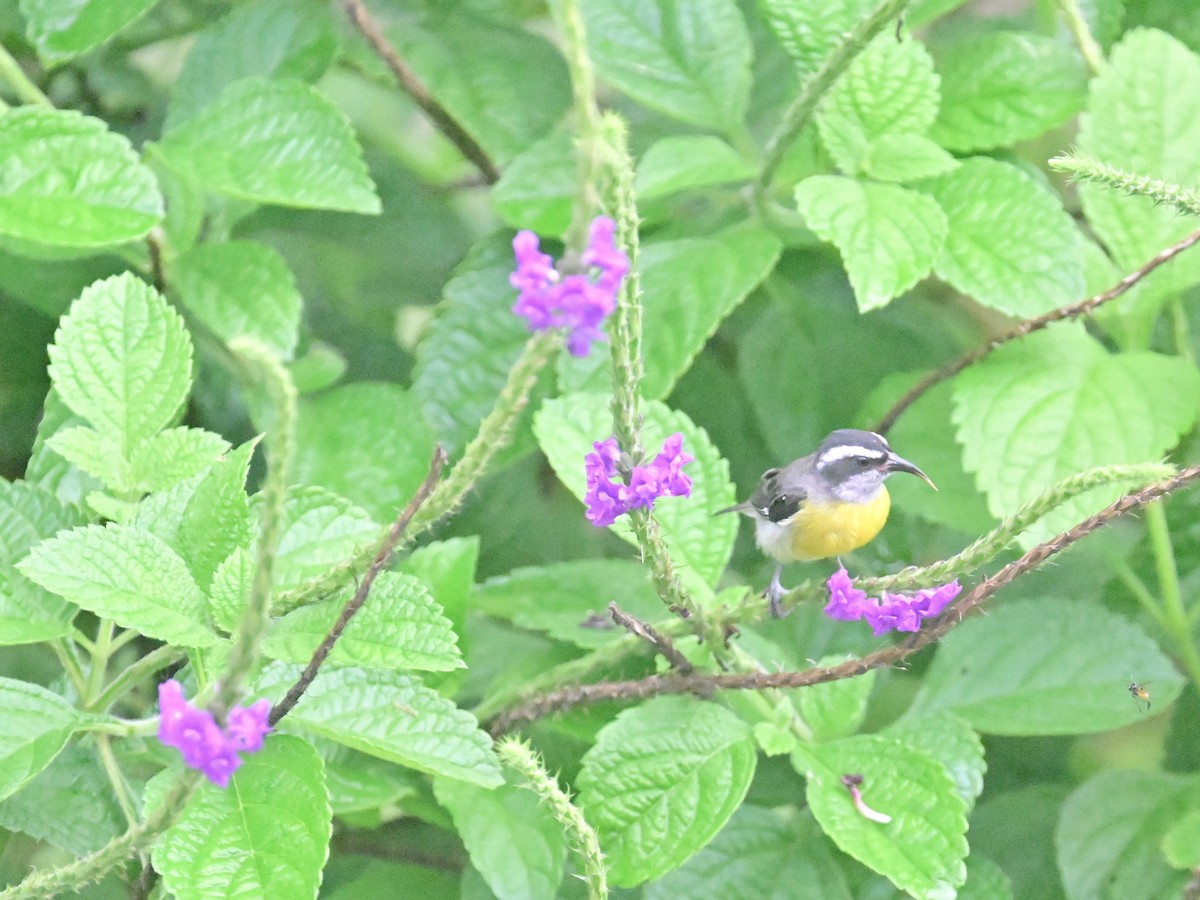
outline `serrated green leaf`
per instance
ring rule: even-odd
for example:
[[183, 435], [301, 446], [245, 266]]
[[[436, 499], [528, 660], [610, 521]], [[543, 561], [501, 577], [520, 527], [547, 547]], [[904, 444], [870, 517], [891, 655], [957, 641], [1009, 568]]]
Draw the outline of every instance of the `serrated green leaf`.
[[966, 720], [944, 711], [928, 715], [911, 714], [890, 726], [882, 733], [926, 754], [944, 765], [954, 781], [959, 794], [963, 799], [969, 813], [983, 789], [983, 776], [987, 768], [984, 756], [984, 748], [979, 737]]
[[179, 817], [154, 845], [153, 862], [168, 891], [179, 900], [240, 896], [282, 900], [316, 896], [328, 850], [333, 818], [326, 795], [323, 764], [315, 750], [304, 741], [285, 735], [270, 735], [261, 751], [245, 756], [243, 765], [235, 772], [226, 790], [205, 783], [192, 797]]
[[375, 810], [388, 805], [402, 802], [405, 798], [414, 797], [425, 787], [423, 775], [386, 761], [320, 738], [313, 738], [312, 742], [325, 762], [327, 788], [334, 815]]
[[127, 828], [93, 745], [77, 742], [68, 745], [50, 764], [17, 792], [0, 803], [0, 826], [61, 847], [82, 856], [98, 849]]
[[459, 646], [464, 647], [468, 603], [475, 580], [475, 572], [480, 550], [480, 540], [477, 535], [434, 542], [420, 547], [395, 566], [395, 570], [418, 578], [431, 592], [459, 639]]
[[823, 100], [817, 118], [821, 138], [838, 167], [847, 175], [856, 175], [863, 169], [863, 160], [873, 141], [885, 135], [924, 135], [938, 114], [939, 84], [932, 58], [922, 43], [914, 39], [897, 41], [895, 35], [886, 32], [878, 35], [852, 62]]
[[329, 10], [321, 4], [296, 3], [291, 0], [256, 0], [237, 5], [198, 34], [171, 89], [164, 130], [171, 131], [215, 100], [228, 84], [248, 76], [293, 78], [312, 83], [322, 76], [337, 54], [338, 46]]
[[62, 749], [71, 735], [82, 722], [80, 714], [63, 698], [38, 685], [7, 678], [0, 678], [0, 719], [5, 725], [0, 731], [0, 800], [9, 797], [49, 765]]
[[433, 96], [502, 166], [530, 145], [530, 141], [548, 133], [564, 114], [571, 100], [568, 73], [561, 54], [547, 39], [496, 18], [490, 18], [457, 5], [431, 4], [420, 17], [409, 16], [386, 31], [406, 63], [410, 65]]
[[217, 566], [208, 589], [210, 611], [216, 624], [227, 633], [234, 633], [249, 601], [255, 568], [254, 556], [248, 547], [238, 547], [233, 550], [228, 557]]
[[644, 620], [662, 615], [663, 606], [652, 585], [646, 567], [632, 561], [595, 559], [573, 561], [538, 567], [521, 568], [491, 579], [476, 587], [472, 594], [472, 608], [511, 621], [519, 627], [544, 632], [555, 638], [586, 648], [599, 647], [626, 633], [612, 623], [607, 611], [608, 603], [616, 600], [622, 610]]
[[928, 275], [947, 239], [946, 217], [936, 202], [924, 195], [895, 185], [870, 183], [837, 176], [814, 176], [803, 181], [796, 187], [796, 199], [801, 213], [812, 230], [835, 245], [842, 255], [860, 310], [864, 312], [884, 306]]
[[96, 247], [134, 240], [146, 234], [163, 216], [163, 204], [153, 173], [140, 163], [127, 138], [109, 131], [103, 121], [68, 111], [29, 105], [6, 110], [0, 117], [0, 158], [6, 160], [0, 180], [0, 234], [23, 241], [55, 246]]
[[750, 84], [751, 44], [744, 20], [732, 0], [615, 0], [583, 6], [590, 55], [601, 75], [637, 101], [687, 123], [730, 133], [738, 129], [746, 109]]
[[[797, 693], [796, 705], [802, 718], [813, 734], [814, 740], [822, 742], [849, 736], [857, 732], [865, 717], [867, 706], [875, 681], [875, 671], [869, 671], [860, 677], [812, 685]], [[846, 656], [830, 656], [819, 659], [817, 666], [831, 666], [845, 661]]]
[[571, 134], [564, 130], [556, 130], [546, 137], [532, 144], [505, 167], [491, 194], [491, 201], [496, 211], [505, 222], [516, 228], [528, 229], [540, 234], [557, 235], [564, 233], [570, 224], [572, 203], [576, 192], [578, 165], [575, 159], [575, 144]]
[[815, 72], [852, 27], [866, 17], [876, 4], [871, 0], [829, 0], [819, 3], [797, 3], [792, 0], [761, 0], [766, 20], [790, 56], [795, 60], [802, 76], [808, 76]]
[[1200, 865], [1200, 809], [1194, 809], [1179, 819], [1164, 835], [1162, 845], [1167, 861], [1176, 868], [1193, 869]]
[[719, 705], [685, 697], [661, 697], [624, 712], [598, 733], [595, 745], [585, 753], [577, 782], [580, 800], [589, 821], [596, 827], [605, 851], [610, 880], [618, 886], [631, 886], [660, 877], [690, 859], [718, 833], [743, 800], [754, 773], [756, 756], [749, 728], [733, 714]]
[[779, 811], [743, 804], [712, 842], [681, 867], [644, 888], [645, 900], [782, 900], [850, 900], [851, 894], [844, 875], [833, 854], [833, 849], [812, 820], [806, 817], [790, 821]]
[[[812, 812], [824, 830], [842, 850], [889, 879], [897, 887], [918, 898], [946, 897], [967, 878], [963, 860], [967, 853], [965, 803], [957, 793], [949, 773], [939, 761], [911, 747], [882, 735], [862, 735], [838, 741], [799, 749], [793, 754], [794, 765], [807, 778], [807, 799]], [[862, 801], [872, 810], [892, 818], [885, 823], [870, 820], [857, 809], [842, 777], [860, 774]]]
[[[1150, 353], [1110, 354], [1080, 326], [1061, 326], [1006, 345], [956, 378], [954, 396], [954, 419], [964, 452], [963, 463], [988, 497], [990, 510], [999, 517], [1006, 516], [1068, 475], [1101, 465], [1157, 462], [1194, 424], [1200, 404], [1200, 374], [1193, 365], [1179, 358]], [[1038, 541], [1081, 520], [1117, 497], [1122, 489], [1116, 485], [1083, 494], [1057, 508], [1026, 533], [1026, 541]]]
[[944, 249], [934, 265], [934, 271], [954, 287], [987, 306], [1021, 317], [1039, 314], [1082, 297], [1084, 288], [1082, 240], [1075, 224], [1063, 208], [1059, 198], [1014, 167], [991, 159], [977, 157], [964, 160], [957, 169], [920, 186], [937, 200], [945, 212], [949, 227]]
[[74, 414], [61, 399], [57, 391], [52, 386], [45, 398], [41, 419], [26, 470], [26, 478], [28, 482], [55, 495], [63, 503], [79, 506], [90, 492], [100, 490], [103, 486], [98, 480], [71, 464], [49, 447], [49, 440], [58, 431], [86, 424], [83, 418]]
[[354, 502], [374, 516], [377, 521], [389, 522], [397, 516], [428, 473], [435, 438], [425, 421], [415, 397], [398, 385], [380, 382], [347, 384], [301, 400], [296, 431], [297, 448], [292, 476], [296, 482], [323, 487]]
[[940, 710], [951, 710], [982, 732], [1013, 735], [1077, 734], [1108, 730], [1139, 720], [1143, 714], [1129, 695], [1126, 684], [1131, 680], [1153, 683], [1155, 709], [1166, 708], [1185, 686], [1182, 678], [1152, 640], [1138, 626], [1091, 602], [1056, 598], [1005, 602], [988, 616], [970, 619], [945, 637], [905, 720], [921, 717]]
[[295, 349], [300, 321], [302, 300], [286, 262], [273, 248], [252, 241], [229, 241], [198, 246], [179, 256], [170, 265], [170, 283], [189, 312], [226, 343], [238, 337], [252, 337], [275, 351], [284, 359], [290, 359]]
[[474, 867], [481, 875], [499, 900], [518, 900], [555, 896], [563, 877], [566, 846], [562, 828], [546, 805], [531, 791], [521, 786], [510, 776], [506, 784], [491, 790], [463, 782], [440, 778], [434, 780], [434, 792], [438, 802], [449, 810]]
[[1006, 146], [1034, 138], [1068, 120], [1082, 109], [1088, 82], [1083, 60], [1073, 46], [1058, 39], [1032, 33], [1000, 31], [981, 33], [952, 44], [937, 59], [943, 85], [941, 109], [929, 134], [943, 146], [960, 153]]
[[155, 149], [170, 167], [214, 191], [252, 202], [373, 214], [380, 213], [380, 203], [362, 158], [362, 151], [344, 114], [309, 85], [295, 80], [248, 77], [227, 85], [216, 100], [165, 136]]
[[88, 286], [63, 318], [50, 348], [50, 376], [59, 395], [74, 412], [85, 417], [101, 434], [116, 442], [126, 458], [136, 446], [174, 422], [189, 393], [192, 375], [191, 342], [181, 318], [152, 287], [126, 273]]
[[20, 0], [20, 9], [26, 21], [26, 33], [30, 41], [37, 47], [40, 58], [49, 63], [61, 62], [85, 52], [105, 42], [126, 26], [140, 17], [153, 6], [156, 0], [68, 0]]
[[748, 161], [725, 142], [712, 135], [673, 135], [659, 140], [646, 149], [638, 161], [635, 182], [635, 188], [638, 198], [643, 201], [690, 189], [741, 182], [753, 176], [754, 170]]
[[[441, 775], [492, 788], [504, 782], [499, 763], [492, 749], [492, 743], [472, 715], [461, 710], [411, 676], [386, 671], [350, 668], [322, 671], [282, 725], [327, 738], [354, 749], [431, 774]], [[280, 698], [300, 673], [300, 667], [277, 663], [266, 668], [254, 694]]]
[[[716, 511], [735, 502], [726, 464], [703, 430], [694, 425], [685, 415], [656, 402], [643, 404], [645, 423], [643, 442], [646, 448], [660, 448], [664, 439], [675, 432], [683, 433], [683, 449], [696, 458], [685, 470], [694, 483], [690, 498], [672, 497], [658, 499], [654, 511], [682, 582], [690, 589], [706, 595], [720, 576], [728, 561], [738, 525], [733, 516], [713, 516]], [[611, 414], [607, 398], [601, 395], [573, 394], [547, 401], [535, 419], [534, 431], [555, 472], [576, 497], [583, 499], [586, 487], [583, 459], [594, 443], [611, 435]], [[619, 518], [612, 530], [630, 543], [637, 543], [626, 523]]]
[[[512, 366], [530, 336], [525, 322], [510, 312], [517, 296], [507, 279], [515, 267], [511, 242], [505, 235], [478, 245], [444, 288], [442, 306], [419, 347], [413, 374], [413, 393], [419, 398], [426, 419], [452, 455], [461, 450], [474, 436], [482, 419], [490, 412]], [[517, 433], [523, 431], [528, 420], [524, 417]]]
[[54, 495], [28, 482], [10, 482], [0, 479], [0, 645], [7, 645], [38, 642], [66, 635], [77, 608], [29, 580], [13, 566], [42, 540], [52, 537], [60, 531], [83, 524], [83, 518], [77, 509], [63, 505]]
[[200, 474], [231, 447], [220, 435], [202, 429], [179, 426], [162, 431], [139, 443], [132, 453], [130, 464], [132, 486], [139, 491], [160, 491]]
[[293, 488], [284, 506], [284, 518], [275, 561], [275, 586], [277, 591], [291, 589], [325, 573], [331, 566], [352, 556], [357, 549], [382, 539], [382, 530], [365, 511], [339, 496], [320, 487]]
[[[346, 627], [329, 657], [329, 664], [381, 669], [447, 671], [464, 666], [450, 623], [424, 585], [412, 576], [383, 572], [377, 579], [366, 602]], [[301, 608], [285, 616], [273, 625], [262, 648], [267, 656], [289, 662], [307, 663], [317, 647], [328, 634], [355, 590], [351, 586], [329, 600]]]
[[[1078, 145], [1081, 154], [1138, 174], [1190, 186], [1200, 165], [1200, 57], [1171, 36], [1155, 30], [1137, 29], [1128, 32], [1112, 51], [1104, 71], [1091, 82], [1086, 114], [1081, 117]], [[1123, 272], [1131, 271], [1197, 227], [1194, 220], [1182, 216], [1170, 205], [1156, 205], [1150, 198], [1129, 196], [1103, 185], [1081, 184], [1078, 193], [1089, 224]], [[1159, 288], [1172, 293], [1200, 280], [1200, 256], [1183, 256], [1154, 276]]]
[[1063, 805], [1055, 833], [1057, 861], [1066, 895], [1071, 900], [1089, 900], [1096, 897], [1117, 897], [1135, 900], [1180, 896], [1189, 873], [1169, 868], [1159, 846], [1167, 829], [1187, 811], [1200, 803], [1200, 782], [1195, 778], [1156, 772], [1108, 771], [1099, 773], [1073, 792]]
[[930, 139], [916, 134], [883, 134], [869, 143], [861, 159], [861, 165], [865, 174], [878, 181], [893, 182], [908, 182], [942, 175], [958, 167], [959, 161]]
[[28, 578], [81, 607], [148, 636], [189, 647], [209, 647], [218, 641], [209, 627], [205, 598], [182, 559], [161, 539], [137, 528], [110, 523], [64, 532], [35, 546], [19, 568]]

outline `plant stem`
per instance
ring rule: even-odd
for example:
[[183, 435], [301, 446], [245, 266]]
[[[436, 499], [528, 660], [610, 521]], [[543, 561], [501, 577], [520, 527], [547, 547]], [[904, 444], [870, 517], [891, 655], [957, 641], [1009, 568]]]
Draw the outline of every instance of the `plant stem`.
[[1146, 519], [1162, 600], [1162, 612], [1166, 631], [1172, 642], [1178, 658], [1192, 682], [1194, 688], [1200, 695], [1200, 656], [1191, 632], [1189, 617], [1185, 607], [1164, 506], [1162, 500], [1146, 506]]
[[111, 646], [115, 625], [112, 620], [101, 618], [99, 624], [94, 649], [89, 670], [87, 688], [83, 700], [85, 707], [90, 704], [93, 698], [101, 692], [111, 652]]
[[1105, 62], [1102, 50], [1092, 34], [1078, 0], [1057, 0], [1061, 12], [1091, 73], [1097, 76], [1104, 67]]
[[60, 639], [49, 642], [51, 647], [71, 682], [81, 700], [86, 696], [87, 688], [87, 682], [78, 658], [71, 643], [65, 639]]
[[128, 825], [133, 826], [137, 821], [137, 812], [126, 781], [121, 771], [111, 747], [109, 735], [97, 733], [94, 738], [104, 769], [112, 787], [115, 796]]
[[53, 104], [39, 88], [30, 80], [14, 57], [9, 53], [7, 49], [0, 45], [0, 78], [12, 88], [17, 97], [25, 103], [40, 105], [53, 108]]
[[104, 712], [132, 686], [138, 683], [151, 674], [185, 656], [185, 650], [168, 645], [163, 645], [135, 661], [115, 676], [103, 690], [83, 706], [86, 711]]

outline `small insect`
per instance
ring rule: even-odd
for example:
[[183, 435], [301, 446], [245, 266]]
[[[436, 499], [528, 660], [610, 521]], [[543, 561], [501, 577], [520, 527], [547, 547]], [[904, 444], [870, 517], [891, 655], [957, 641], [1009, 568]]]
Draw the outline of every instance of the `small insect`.
[[[1151, 707], [1151, 703], [1150, 694], [1145, 684], [1139, 683], [1135, 681], [1131, 681], [1128, 686], [1128, 690], [1133, 698], [1140, 711], [1148, 711]], [[1142, 710], [1141, 703], [1145, 701], [1145, 710]]]

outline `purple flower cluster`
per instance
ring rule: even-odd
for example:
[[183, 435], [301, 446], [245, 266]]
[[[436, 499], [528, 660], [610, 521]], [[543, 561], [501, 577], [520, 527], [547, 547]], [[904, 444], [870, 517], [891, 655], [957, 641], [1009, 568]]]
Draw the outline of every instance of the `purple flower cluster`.
[[532, 331], [554, 328], [568, 329], [567, 346], [570, 353], [577, 357], [587, 356], [592, 342], [606, 339], [599, 327], [603, 320], [615, 310], [618, 289], [629, 267], [628, 259], [614, 244], [615, 223], [608, 217], [598, 217], [592, 222], [588, 246], [580, 259], [583, 265], [596, 271], [595, 281], [587, 274], [574, 274], [563, 277], [554, 269], [551, 257], [540, 252], [538, 235], [526, 230], [519, 232], [512, 241], [517, 267], [510, 277], [510, 283], [521, 292], [512, 312], [526, 319]]
[[256, 752], [263, 746], [264, 736], [272, 729], [267, 721], [270, 709], [269, 700], [261, 699], [249, 707], [235, 706], [229, 714], [227, 727], [223, 730], [218, 727], [211, 713], [188, 704], [179, 681], [171, 679], [159, 685], [160, 719], [158, 738], [164, 745], [175, 747], [181, 752], [185, 765], [200, 771], [212, 782], [222, 788], [226, 787], [233, 772], [243, 764], [239, 752]]
[[587, 519], [599, 528], [611, 525], [617, 517], [637, 507], [653, 508], [655, 499], [664, 496], [690, 496], [692, 480], [682, 472], [682, 467], [694, 461], [694, 457], [682, 451], [682, 433], [675, 433], [666, 439], [662, 449], [649, 464], [633, 466], [627, 482], [622, 480], [618, 471], [620, 452], [615, 438], [593, 443], [595, 452], [585, 455], [587, 490], [584, 498]]
[[831, 598], [823, 611], [832, 618], [845, 621], [866, 620], [877, 637], [891, 630], [907, 632], [917, 632], [923, 620], [939, 615], [962, 590], [957, 580], [940, 587], [920, 590], [913, 596], [884, 592], [882, 600], [866, 596], [865, 592], [855, 588], [844, 566], [833, 574], [827, 582]]

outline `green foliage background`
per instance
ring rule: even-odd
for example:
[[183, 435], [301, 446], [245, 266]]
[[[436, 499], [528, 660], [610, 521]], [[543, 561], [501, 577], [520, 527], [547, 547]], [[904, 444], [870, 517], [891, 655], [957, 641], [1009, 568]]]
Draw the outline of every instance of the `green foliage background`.
[[[610, 602], [660, 629], [700, 676], [831, 667], [890, 643], [819, 613], [832, 561], [795, 567], [792, 616], [768, 621], [757, 594], [771, 573], [744, 524], [712, 513], [751, 492], [761, 471], [809, 452], [834, 427], [873, 427], [914, 383], [1016, 327], [1108, 289], [1195, 231], [1200, 206], [1200, 6], [1163, 0], [1035, 0], [1005, 4], [904, 0], [372, 0], [365, 22], [356, 1], [0, 2], [0, 878], [0, 897], [47, 896], [534, 898], [1173, 897], [1200, 880], [1200, 498], [1190, 489], [1112, 522], [1029, 573], [905, 664], [800, 689], [676, 693], [649, 643], [604, 625]], [[972, 585], [1127, 493], [1199, 462], [1200, 254], [1185, 249], [1093, 314], [1010, 340], [919, 397], [888, 432], [892, 445], [939, 483], [892, 480], [893, 514], [881, 537], [843, 560], [857, 579], [938, 563], [1000, 527], [973, 555], [888, 583], [914, 589], [949, 571]], [[300, 702], [224, 790], [182, 777], [177, 754], [156, 742], [156, 683], [173, 676], [218, 712], [240, 698], [282, 698], [355, 591], [388, 525], [420, 487], [436, 445], [449, 453], [448, 474]], [[580, 251], [588, 221], [610, 214], [636, 269], [604, 344], [576, 360], [511, 314], [512, 234], [531, 228], [556, 257]], [[583, 454], [610, 433], [650, 454], [682, 431], [695, 491], [600, 531], [583, 518]], [[505, 717], [530, 699], [589, 682], [620, 682], [602, 702], [566, 702], [514, 724]], [[884, 824], [861, 815], [841, 779], [852, 772]], [[511, 724], [532, 746], [492, 741], [496, 722]]]

